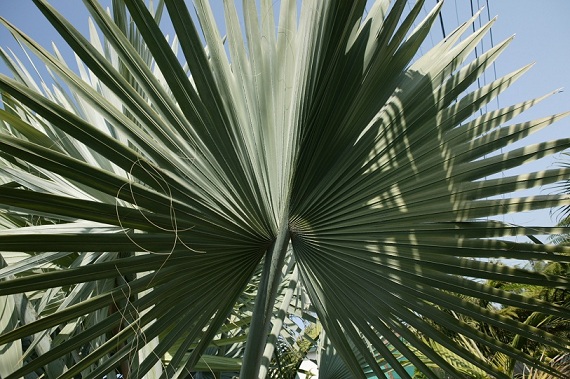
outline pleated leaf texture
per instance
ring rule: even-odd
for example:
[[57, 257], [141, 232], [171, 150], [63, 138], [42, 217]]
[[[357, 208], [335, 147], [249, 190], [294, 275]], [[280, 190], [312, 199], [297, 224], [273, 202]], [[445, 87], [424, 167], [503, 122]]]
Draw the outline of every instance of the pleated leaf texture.
[[[556, 375], [551, 367], [459, 320], [458, 314], [568, 352], [568, 341], [499, 314], [466, 298], [513, 306], [568, 319], [569, 309], [486, 285], [491, 280], [568, 289], [568, 278], [541, 274], [497, 263], [498, 259], [568, 262], [568, 247], [518, 242], [503, 237], [565, 233], [565, 228], [514, 226], [500, 221], [503, 214], [569, 205], [568, 195], [518, 196], [516, 192], [567, 180], [570, 168], [555, 168], [511, 176], [500, 173], [569, 148], [569, 137], [512, 149], [512, 144], [564, 117], [566, 113], [534, 121], [510, 121], [543, 98], [488, 111], [486, 107], [528, 69], [529, 65], [478, 88], [476, 82], [510, 43], [510, 38], [475, 57], [474, 50], [496, 20], [473, 31], [474, 16], [422, 55], [420, 49], [438, 15], [441, 3], [426, 15], [423, 1], [379, 0], [365, 13], [366, 1], [254, 1], [224, 1], [225, 33], [220, 32], [210, 1], [152, 1], [114, 0], [109, 12], [94, 0], [83, 1], [91, 13], [90, 36], [83, 36], [45, 0], [33, 0], [77, 55], [77, 64], [66, 63], [57, 49], [52, 54], [4, 18], [2, 24], [49, 68], [54, 81], [37, 83], [25, 64], [8, 51], [0, 53], [13, 73], [0, 76], [1, 164], [0, 296], [10, 299], [1, 314], [2, 378], [15, 379], [36, 372], [48, 378], [111, 378], [119, 373], [132, 378], [185, 378], [202, 370], [246, 379], [267, 377], [278, 341], [293, 341], [304, 332], [297, 319], [321, 323], [328, 342], [325, 358], [341, 368], [324, 370], [330, 378], [385, 377], [387, 368], [408, 379], [407, 362], [432, 379], [434, 364], [456, 378], [467, 377], [450, 360], [462, 359], [471, 370], [500, 378], [510, 377], [450, 336], [457, 333], [481, 346]], [[159, 25], [168, 18], [177, 37], [167, 39]]]

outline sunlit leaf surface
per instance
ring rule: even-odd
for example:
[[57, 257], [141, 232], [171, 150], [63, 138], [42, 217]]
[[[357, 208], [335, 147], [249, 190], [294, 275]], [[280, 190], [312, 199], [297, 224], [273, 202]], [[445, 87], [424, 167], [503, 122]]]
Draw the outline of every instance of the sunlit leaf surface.
[[[510, 121], [542, 98], [486, 112], [479, 111], [527, 71], [529, 65], [479, 88], [473, 83], [509, 45], [510, 38], [473, 59], [473, 51], [495, 20], [470, 33], [475, 16], [422, 56], [418, 51], [436, 19], [441, 3], [425, 16], [422, 2], [378, 0], [364, 17], [365, 1], [280, 1], [224, 1], [225, 35], [220, 32], [209, 1], [195, 0], [193, 8], [178, 0], [151, 2], [115, 0], [109, 13], [94, 0], [84, 0], [92, 16], [89, 36], [83, 36], [45, 0], [33, 0], [77, 55], [77, 67], [33, 41], [6, 19], [1, 22], [59, 78], [53, 83], [36, 83], [27, 66], [6, 50], [0, 53], [13, 72], [11, 77], [1, 75], [0, 152], [2, 226], [0, 250], [8, 265], [0, 270], [0, 297], [24, 299], [29, 308], [14, 308], [10, 299], [0, 311], [0, 345], [10, 349], [1, 362], [15, 361], [4, 378], [18, 378], [34, 371], [64, 378], [98, 378], [120, 374], [135, 378], [183, 378], [197, 371], [238, 374], [244, 379], [266, 376], [279, 338], [293, 342], [303, 332], [296, 319], [322, 323], [328, 339], [325, 356], [330, 377], [383, 377], [387, 367], [407, 379], [404, 360], [432, 378], [435, 365], [457, 378], [464, 375], [450, 359], [462, 361], [470, 372], [509, 377], [449, 336], [449, 332], [538, 368], [541, 363], [454, 317], [457, 313], [566, 351], [569, 342], [465, 300], [470, 297], [569, 319], [568, 309], [485, 285], [486, 279], [568, 289], [568, 278], [540, 274], [495, 263], [502, 258], [568, 262], [568, 247], [508, 242], [501, 237], [564, 232], [563, 228], [511, 226], [495, 219], [504, 214], [568, 205], [567, 195], [518, 196], [517, 191], [566, 180], [569, 168], [557, 168], [515, 176], [495, 175], [570, 147], [569, 137], [513, 149], [510, 145], [551, 124], [567, 114], [526, 122]], [[177, 38], [167, 40], [159, 26], [165, 17], [171, 21]], [[22, 351], [15, 347], [23, 339], [32, 343]]]

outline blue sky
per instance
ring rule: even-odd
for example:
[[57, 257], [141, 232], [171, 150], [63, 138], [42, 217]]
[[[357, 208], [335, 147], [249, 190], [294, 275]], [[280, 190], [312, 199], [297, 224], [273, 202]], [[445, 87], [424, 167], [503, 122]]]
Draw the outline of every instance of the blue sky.
[[[570, 24], [567, 19], [570, 14], [570, 0], [550, 0], [546, 1], [526, 0], [446, 0], [442, 11], [442, 15], [445, 32], [448, 33], [460, 23], [470, 18], [472, 5], [475, 11], [485, 5], [479, 22], [484, 23], [491, 17], [499, 16], [492, 29], [493, 42], [497, 44], [515, 33], [516, 37], [507, 50], [498, 60], [494, 68], [487, 72], [481, 84], [487, 83], [495, 79], [495, 71], [498, 77], [530, 63], [536, 62], [535, 66], [512, 87], [499, 97], [499, 103], [501, 107], [540, 96], [561, 87], [566, 87], [565, 91], [550, 98], [525, 114], [523, 119], [532, 119], [570, 110]], [[63, 50], [65, 45], [58, 37], [53, 29], [36, 9], [31, 0], [0, 0], [0, 15], [19, 27], [44, 46], [48, 46], [53, 40]], [[48, 0], [72, 21], [77, 28], [83, 31], [87, 30], [87, 14], [81, 1], [77, 0]], [[528, 142], [570, 136], [570, 116]], [[525, 225], [553, 223], [547, 211], [524, 215], [517, 215], [515, 219], [507, 219], [507, 221]], [[20, 58], [26, 59], [10, 34], [0, 26], [0, 46], [12, 48]], [[443, 37], [439, 20], [434, 27], [433, 33], [428, 39], [426, 48]], [[531, 165], [535, 169], [543, 169], [558, 164], [560, 156]], [[487, 36], [483, 41], [483, 49], [491, 47], [491, 37]], [[426, 0], [426, 9], [435, 5], [438, 0]], [[219, 7], [223, 0], [212, 0], [212, 4]], [[0, 72], [7, 73], [6, 67], [0, 63]], [[522, 168], [523, 172], [529, 168]]]

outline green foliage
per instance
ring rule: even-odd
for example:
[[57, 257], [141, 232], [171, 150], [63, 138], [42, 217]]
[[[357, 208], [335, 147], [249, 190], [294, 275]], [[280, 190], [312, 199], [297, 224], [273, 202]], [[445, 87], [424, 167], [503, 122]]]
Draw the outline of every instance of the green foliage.
[[[461, 315], [454, 315], [463, 322], [471, 325], [490, 337], [519, 349], [554, 368], [554, 362], [561, 361], [559, 349], [554, 349], [547, 343], [542, 343], [521, 336], [515, 331], [508, 331], [498, 328], [491, 324], [479, 322]], [[554, 378], [551, 373], [541, 371], [540, 369], [523, 365], [516, 368], [517, 357], [510, 357], [502, 353], [491, 350], [471, 339], [466, 339], [462, 336], [449, 330], [442, 330], [463, 346], [482, 358], [487, 360], [495, 366], [497, 371], [503, 372], [510, 377], [531, 378]], [[484, 306], [492, 310], [502, 317], [506, 317], [547, 332], [559, 338], [568, 340], [570, 336], [570, 328], [567, 320], [538, 312], [532, 312], [513, 306], [499, 307], [495, 304], [484, 304]], [[526, 297], [549, 302], [567, 308], [570, 303], [567, 292], [563, 290], [534, 285], [515, 284], [493, 281], [488, 284]], [[475, 369], [472, 365], [452, 352], [445, 349], [428, 339], [429, 343], [436, 346], [442, 356], [459, 371], [471, 378], [485, 378], [485, 373]], [[530, 265], [534, 271], [546, 274], [568, 276], [567, 265], [558, 263], [531, 262]], [[468, 301], [481, 304], [478, 299], [468, 298]], [[418, 378], [422, 378], [422, 373], [417, 373]], [[439, 377], [445, 377], [445, 373], [440, 373]], [[523, 373], [519, 368], [523, 366]], [[564, 368], [559, 365], [558, 369]]]
[[[436, 375], [426, 361], [456, 378], [464, 375], [444, 356], [448, 351], [489, 376], [508, 377], [459, 340], [473, 340], [480, 351], [494, 351], [555, 375], [551, 366], [480, 329], [483, 323], [561, 351], [568, 351], [568, 340], [488, 308], [487, 304], [499, 304], [564, 320], [570, 319], [568, 308], [552, 302], [555, 291], [542, 300], [487, 284], [486, 280], [567, 290], [570, 280], [559, 272], [543, 273], [500, 265], [492, 259], [511, 258], [567, 264], [570, 247], [509, 242], [501, 237], [530, 234], [528, 229], [490, 220], [504, 214], [569, 205], [568, 195], [518, 197], [515, 192], [567, 180], [570, 169], [562, 168], [494, 178], [495, 174], [570, 148], [570, 137], [513, 149], [513, 144], [563, 118], [566, 114], [512, 124], [511, 120], [547, 96], [487, 112], [480, 111], [531, 67], [527, 65], [474, 91], [473, 84], [509, 45], [510, 38], [472, 59], [472, 52], [496, 20], [471, 33], [475, 16], [422, 56], [418, 53], [439, 13], [441, 1], [425, 16], [422, 2], [378, 0], [365, 16], [366, 1], [281, 1], [277, 19], [273, 0], [245, 1], [239, 13], [233, 1], [223, 1], [225, 33], [220, 32], [210, 1], [195, 0], [195, 17], [183, 1], [167, 0], [147, 5], [141, 0], [115, 0], [109, 14], [94, 0], [84, 0], [93, 18], [89, 39], [82, 35], [45, 0], [33, 1], [79, 57], [76, 70], [2, 18], [3, 25], [59, 78], [53, 83], [37, 82], [24, 63], [2, 50], [13, 77], [0, 74], [0, 161], [1, 253], [9, 265], [0, 270], [0, 296], [19, 296], [27, 301], [26, 311], [0, 335], [0, 347], [32, 339], [22, 352], [23, 365], [6, 378], [15, 379], [36, 372], [47, 377], [98, 378], [120, 374], [134, 378], [173, 378], [206, 371], [220, 377], [239, 370], [241, 379], [266, 377], [279, 337], [294, 345], [292, 316], [322, 325], [338, 360], [330, 377], [382, 376], [387, 367], [408, 378], [401, 357], [432, 379]], [[159, 25], [167, 14], [177, 37], [168, 43]], [[560, 234], [566, 229], [532, 226], [533, 233]], [[46, 220], [31, 225], [13, 220]], [[415, 331], [435, 342], [428, 345]]]
[[280, 379], [295, 379], [296, 376], [302, 362], [307, 356], [310, 350], [316, 350], [318, 338], [321, 333], [322, 327], [318, 324], [311, 324], [305, 326], [301, 335], [297, 337], [295, 342], [292, 346], [283, 339], [279, 341], [279, 345], [276, 351], [276, 355], [273, 361], [273, 369], [269, 373], [269, 378]]

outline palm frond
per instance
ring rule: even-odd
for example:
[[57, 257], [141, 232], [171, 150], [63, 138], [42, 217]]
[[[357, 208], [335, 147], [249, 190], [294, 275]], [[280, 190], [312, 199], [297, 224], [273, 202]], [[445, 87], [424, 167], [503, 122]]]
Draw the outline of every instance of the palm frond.
[[[0, 186], [0, 205], [5, 223], [22, 215], [50, 220], [41, 225], [16, 225], [0, 232], [0, 251], [29, 253], [31, 257], [2, 269], [1, 274], [17, 276], [0, 282], [0, 297], [29, 293], [48, 294], [52, 311], [0, 334], [0, 346], [40, 333], [50, 336], [52, 346], [6, 376], [15, 379], [63, 359], [65, 366], [62, 378], [99, 378], [117, 371], [131, 377], [182, 377], [199, 370], [240, 370], [244, 379], [268, 373], [274, 343], [291, 313], [318, 318], [345, 368], [356, 378], [366, 378], [365, 369], [382, 378], [387, 364], [402, 377], [409, 378], [400, 356], [430, 377], [435, 377], [424, 357], [452, 375], [463, 375], [444, 356], [447, 350], [476, 370], [504, 378], [493, 366], [434, 327], [432, 322], [490, 349], [555, 375], [553, 368], [451, 316], [444, 308], [566, 351], [569, 341], [462, 300], [466, 296], [569, 319], [568, 308], [483, 284], [482, 279], [569, 289], [569, 278], [500, 265], [488, 259], [509, 258], [568, 263], [569, 247], [509, 242], [500, 237], [565, 232], [565, 228], [511, 226], [491, 218], [505, 214], [569, 205], [568, 195], [516, 196], [516, 191], [564, 181], [570, 170], [563, 168], [498, 178], [494, 175], [569, 148], [570, 137], [512, 149], [512, 144], [559, 120], [567, 114], [511, 125], [509, 121], [545, 97], [489, 112], [480, 111], [531, 67], [526, 66], [475, 90], [472, 85], [508, 46], [510, 38], [472, 60], [472, 52], [496, 20], [470, 33], [476, 15], [421, 57], [418, 52], [440, 10], [441, 2], [421, 20], [423, 1], [417, 1], [408, 12], [406, 0], [379, 1], [364, 18], [365, 1], [308, 1], [282, 0], [277, 21], [273, 1], [244, 1], [241, 12], [231, 0], [223, 2], [227, 40], [221, 35], [211, 2], [196, 0], [194, 16], [182, 1], [167, 0], [149, 8], [142, 0], [114, 0], [111, 15], [95, 0], [84, 0], [93, 18], [88, 39], [44, 0], [33, 1], [76, 53], [79, 65], [76, 73], [57, 52], [53, 55], [6, 20], [1, 20], [16, 39], [37, 55], [58, 78], [51, 90], [46, 83], [35, 84], [24, 64], [2, 52], [14, 76], [1, 75], [0, 145], [2, 182], [16, 185]], [[169, 42], [162, 33], [160, 21], [167, 13], [177, 35]], [[52, 270], [34, 271], [39, 264], [70, 259]], [[427, 344], [412, 330], [419, 330], [435, 343]], [[308, 295], [310, 308], [287, 303], [304, 300]]]

